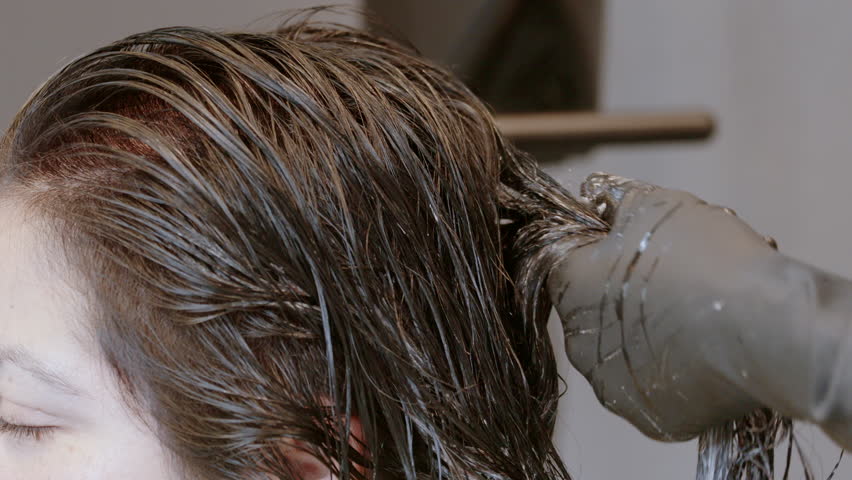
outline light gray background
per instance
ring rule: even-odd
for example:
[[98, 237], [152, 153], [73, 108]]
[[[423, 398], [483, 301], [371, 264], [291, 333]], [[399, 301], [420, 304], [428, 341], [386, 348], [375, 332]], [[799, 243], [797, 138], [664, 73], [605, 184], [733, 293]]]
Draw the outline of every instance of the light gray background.
[[[690, 106], [707, 107], [718, 114], [720, 130], [714, 140], [706, 144], [602, 148], [583, 158], [547, 169], [574, 190], [586, 173], [604, 170], [694, 192], [711, 202], [731, 206], [758, 230], [775, 237], [784, 251], [806, 261], [846, 276], [852, 276], [852, 253], [848, 250], [852, 226], [850, 179], [852, 161], [852, 2], [784, 0], [614, 0], [606, 2], [602, 102], [608, 110], [645, 110]], [[127, 0], [1, 1], [0, 12], [0, 123], [4, 127], [32, 90], [51, 73], [80, 54], [120, 37], [147, 29], [175, 24], [237, 28], [284, 9], [326, 3], [309, 0]], [[630, 478], [670, 480], [694, 478], [696, 443], [666, 444], [650, 441], [599, 406], [584, 381], [562, 363], [569, 389], [561, 404], [557, 440], [567, 464], [576, 479], [599, 480]], [[815, 467], [817, 479], [826, 478], [840, 451], [813, 428], [803, 428], [800, 438]], [[852, 479], [852, 457], [842, 463], [836, 479]], [[338, 4], [360, 5], [360, 0], [334, 0]], [[561, 329], [552, 321], [552, 334], [559, 339]], [[559, 356], [564, 359], [560, 341], [555, 342]], [[791, 478], [803, 478], [798, 469]]]

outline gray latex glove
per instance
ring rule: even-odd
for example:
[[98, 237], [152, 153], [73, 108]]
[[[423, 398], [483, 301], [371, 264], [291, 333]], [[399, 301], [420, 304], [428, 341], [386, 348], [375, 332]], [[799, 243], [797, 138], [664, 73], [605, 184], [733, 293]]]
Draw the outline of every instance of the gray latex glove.
[[597, 173], [584, 182], [582, 195], [604, 209], [614, 228], [602, 241], [572, 249], [570, 239], [554, 248], [563, 250], [548, 279], [548, 291], [564, 325], [566, 350], [571, 361], [592, 385], [599, 401], [652, 438], [669, 441], [687, 440], [722, 422], [740, 418], [758, 407], [770, 407], [785, 415], [817, 423], [845, 449], [852, 445], [852, 282], [778, 254], [768, 241], [727, 209], [711, 205], [688, 193]]

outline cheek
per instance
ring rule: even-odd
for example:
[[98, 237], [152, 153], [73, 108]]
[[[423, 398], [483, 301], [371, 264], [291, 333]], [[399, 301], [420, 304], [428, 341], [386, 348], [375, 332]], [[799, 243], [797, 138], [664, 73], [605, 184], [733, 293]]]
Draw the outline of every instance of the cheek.
[[120, 479], [129, 480], [181, 480], [169, 465], [169, 456], [157, 438], [151, 433], [144, 430], [129, 418], [125, 417], [120, 422], [116, 422], [103, 432], [84, 455], [92, 459], [90, 472], [81, 478], [96, 480]]
[[126, 442], [124, 448], [115, 448], [110, 452], [106, 447], [97, 454], [102, 460], [100, 467], [95, 471], [98, 475], [90, 478], [102, 479], [151, 480], [179, 480], [178, 476], [169, 467], [166, 455], [159, 446], [146, 443], [140, 443]]
[[42, 480], [58, 478], [72, 480], [93, 478], [98, 479], [103, 477], [91, 477], [96, 459], [91, 453], [92, 448], [78, 437], [56, 433], [41, 441], [36, 441], [29, 439], [17, 439], [5, 434], [0, 437], [0, 478], [18, 480]]
[[87, 435], [58, 434], [41, 442], [19, 441], [6, 436], [0, 437], [0, 480], [116, 480], [181, 480], [168, 463], [168, 457], [157, 440], [151, 435], [120, 423]]

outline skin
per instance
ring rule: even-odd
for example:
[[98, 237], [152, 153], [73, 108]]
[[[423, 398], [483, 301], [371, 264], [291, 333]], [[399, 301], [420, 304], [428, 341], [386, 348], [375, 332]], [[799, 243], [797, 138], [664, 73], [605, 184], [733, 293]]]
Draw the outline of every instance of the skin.
[[[43, 243], [44, 231], [15, 201], [0, 201], [0, 294], [0, 436], [0, 480], [41, 480], [54, 479], [77, 480], [124, 479], [167, 480], [180, 478], [158, 439], [131, 414], [120, 398], [116, 382], [97, 352], [97, 348], [80, 333], [86, 320], [79, 286], [68, 280], [67, 271]], [[7, 353], [10, 348], [24, 350], [66, 382], [77, 394], [51, 386], [14, 362]], [[41, 440], [10, 432], [1, 421], [37, 427], [57, 427], [52, 431], [42, 431]]]

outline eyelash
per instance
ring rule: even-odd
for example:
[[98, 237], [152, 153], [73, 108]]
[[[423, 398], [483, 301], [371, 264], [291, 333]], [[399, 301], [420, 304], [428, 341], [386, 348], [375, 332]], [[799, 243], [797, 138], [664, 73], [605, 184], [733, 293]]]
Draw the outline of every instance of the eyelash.
[[37, 427], [33, 426], [17, 425], [0, 418], [0, 433], [8, 433], [14, 438], [23, 440], [24, 439], [31, 439], [38, 442], [45, 439], [57, 429], [57, 427]]

